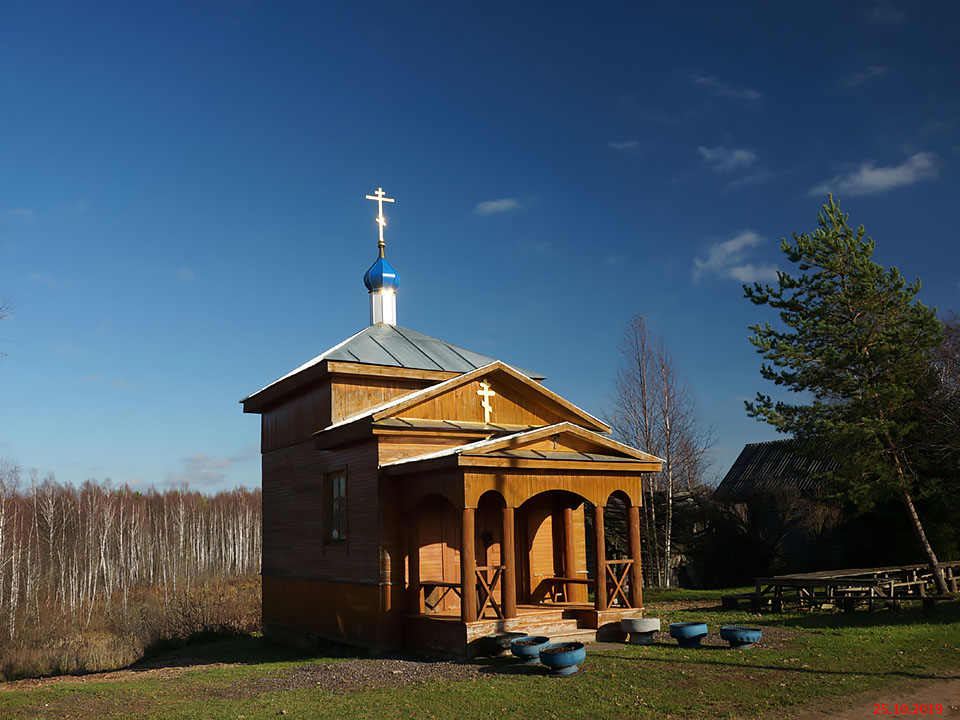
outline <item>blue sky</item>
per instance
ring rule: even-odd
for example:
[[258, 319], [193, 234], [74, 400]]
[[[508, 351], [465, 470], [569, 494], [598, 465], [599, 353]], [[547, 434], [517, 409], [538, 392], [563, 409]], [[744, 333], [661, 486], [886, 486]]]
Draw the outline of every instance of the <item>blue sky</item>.
[[368, 304], [361, 276], [376, 257], [375, 205], [362, 197], [381, 185], [398, 203], [387, 207], [388, 257], [400, 273], [399, 324], [548, 375], [546, 385], [594, 414], [609, 404], [622, 324], [641, 312], [665, 338], [717, 436], [713, 473], [725, 473], [743, 443], [774, 438], [772, 431], [745, 416], [742, 401], [764, 387], [746, 326], [769, 318], [742, 298], [741, 283], [783, 268], [779, 238], [812, 229], [827, 189], [877, 241], [876, 260], [923, 280], [922, 300], [943, 310], [960, 310], [960, 250], [956, 238], [960, 153], [960, 6], [956, 2], [552, 3], [364, 3], [250, 2], [86, 3], [7, 0], [0, 11], [0, 297], [12, 296], [16, 311], [0, 330], [0, 455], [68, 482], [107, 478], [140, 486], [187, 482], [203, 490], [259, 484], [258, 417], [243, 414], [236, 401], [367, 325]]

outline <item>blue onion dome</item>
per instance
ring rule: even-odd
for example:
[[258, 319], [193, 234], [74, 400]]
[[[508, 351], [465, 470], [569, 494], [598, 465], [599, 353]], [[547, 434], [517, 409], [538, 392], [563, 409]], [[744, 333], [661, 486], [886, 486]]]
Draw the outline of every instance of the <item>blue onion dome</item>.
[[399, 284], [399, 275], [382, 254], [367, 271], [364, 276], [363, 281], [368, 291], [384, 289], [391, 289], [396, 290]]

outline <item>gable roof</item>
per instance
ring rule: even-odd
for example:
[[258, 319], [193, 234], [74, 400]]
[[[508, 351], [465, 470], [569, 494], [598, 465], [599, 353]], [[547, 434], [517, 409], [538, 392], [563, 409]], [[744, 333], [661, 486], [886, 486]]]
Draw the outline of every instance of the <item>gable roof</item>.
[[[244, 403], [279, 384], [325, 361], [335, 361], [423, 370], [465, 373], [496, 361], [492, 358], [412, 330], [403, 327], [385, 324], [376, 324], [365, 328], [240, 401]], [[546, 377], [537, 373], [520, 370], [524, 374], [535, 380], [542, 380]]]
[[[383, 467], [391, 467], [456, 455], [506, 457], [521, 459], [547, 459], [576, 460], [586, 462], [649, 462], [663, 463], [662, 459], [623, 444], [569, 422], [562, 422], [551, 425], [498, 437], [478, 441], [417, 456], [405, 458], [383, 464]], [[562, 436], [572, 436], [588, 443], [605, 452], [522, 450], [542, 439]]]
[[747, 444], [714, 492], [714, 497], [719, 500], [745, 499], [779, 490], [792, 489], [814, 493], [822, 489], [824, 483], [819, 476], [837, 467], [838, 463], [825, 449], [814, 447], [809, 443], [791, 439]]
[[385, 418], [399, 416], [404, 410], [455, 389], [493, 372], [501, 372], [535, 391], [549, 402], [562, 408], [566, 415], [571, 415], [583, 423], [586, 427], [603, 432], [610, 432], [610, 428], [602, 421], [566, 400], [521, 372], [500, 361], [493, 361], [487, 365], [431, 386], [412, 392], [346, 418], [318, 432], [317, 434], [329, 431], [365, 418], [370, 418], [375, 422]]

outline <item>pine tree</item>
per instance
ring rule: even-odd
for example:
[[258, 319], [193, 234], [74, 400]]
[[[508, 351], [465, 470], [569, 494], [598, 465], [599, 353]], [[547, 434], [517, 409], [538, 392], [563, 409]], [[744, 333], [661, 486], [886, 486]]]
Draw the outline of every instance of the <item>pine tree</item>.
[[777, 287], [756, 283], [744, 286], [745, 296], [756, 305], [767, 305], [778, 311], [782, 326], [774, 329], [769, 323], [752, 325], [750, 341], [765, 360], [761, 368], [762, 378], [805, 396], [796, 404], [774, 400], [761, 393], [746, 405], [748, 414], [774, 426], [778, 431], [828, 444], [841, 458], [848, 491], [861, 496], [892, 491], [900, 497], [917, 538], [927, 556], [939, 593], [948, 592], [943, 574], [914, 505], [913, 496], [923, 482], [909, 462], [910, 432], [916, 429], [917, 407], [924, 394], [921, 386], [931, 364], [932, 353], [943, 343], [943, 328], [934, 311], [916, 299], [921, 281], [908, 284], [896, 268], [886, 269], [871, 259], [876, 245], [861, 226], [853, 230], [831, 195], [819, 214], [815, 232], [783, 239], [781, 249], [801, 274], [778, 273]]

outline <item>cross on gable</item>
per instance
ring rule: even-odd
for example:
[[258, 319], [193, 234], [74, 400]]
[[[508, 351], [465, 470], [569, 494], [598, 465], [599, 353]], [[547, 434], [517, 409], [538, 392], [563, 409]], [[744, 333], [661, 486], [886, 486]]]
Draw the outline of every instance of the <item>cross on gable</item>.
[[497, 395], [497, 393], [491, 389], [490, 385], [485, 379], [479, 382], [481, 389], [476, 391], [476, 395], [484, 397], [481, 403], [481, 406], [484, 410], [484, 420], [485, 424], [490, 424], [491, 416], [493, 409], [489, 399]]

